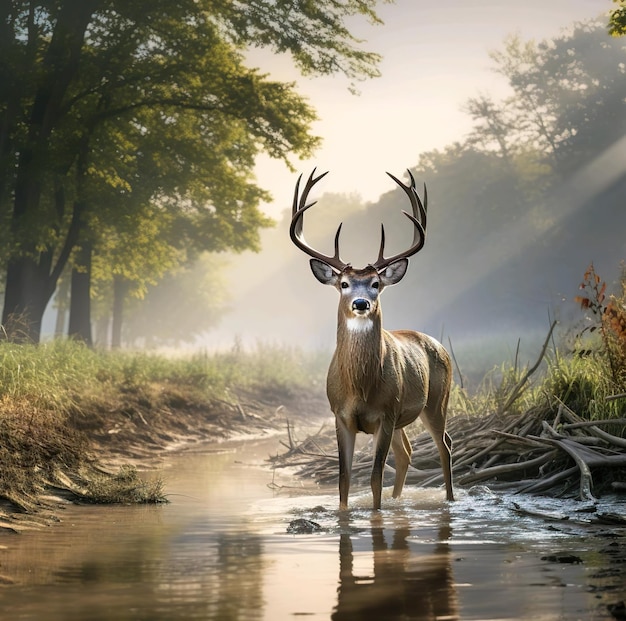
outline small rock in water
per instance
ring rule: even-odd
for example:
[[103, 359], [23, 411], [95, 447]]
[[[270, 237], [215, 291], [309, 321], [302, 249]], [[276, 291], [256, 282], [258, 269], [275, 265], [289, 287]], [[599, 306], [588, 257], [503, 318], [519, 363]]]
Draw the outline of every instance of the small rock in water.
[[615, 618], [621, 620], [626, 618], [626, 605], [623, 600], [614, 604], [608, 604], [607, 607], [611, 615]]
[[469, 488], [467, 492], [469, 496], [493, 496], [495, 495], [489, 487], [482, 485], [475, 485]]
[[291, 521], [287, 527], [287, 532], [293, 534], [306, 534], [315, 532], [321, 530], [322, 528], [319, 524], [313, 521], [304, 518], [300, 518]]
[[581, 558], [572, 554], [563, 553], [563, 554], [550, 555], [541, 557], [541, 560], [552, 562], [567, 564], [578, 564], [583, 562]]

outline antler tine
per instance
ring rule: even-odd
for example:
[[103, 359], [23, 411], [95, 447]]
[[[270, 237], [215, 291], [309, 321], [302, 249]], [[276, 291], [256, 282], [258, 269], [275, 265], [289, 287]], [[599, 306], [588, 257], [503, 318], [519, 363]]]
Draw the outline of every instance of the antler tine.
[[290, 237], [294, 244], [304, 252], [310, 256], [326, 263], [341, 272], [347, 265], [339, 258], [339, 238], [342, 224], [340, 224], [335, 235], [334, 246], [334, 255], [330, 256], [324, 255], [311, 247], [306, 241], [303, 234], [303, 213], [317, 203], [315, 201], [306, 205], [307, 196], [309, 192], [314, 185], [328, 173], [328, 171], [321, 174], [315, 177], [315, 169], [313, 169], [302, 192], [302, 194], [299, 198], [299, 187], [302, 176], [301, 174], [296, 183], [292, 208], [292, 219], [290, 227]]
[[381, 225], [381, 243], [378, 257], [373, 267], [379, 271], [392, 263], [402, 258], [407, 258], [417, 253], [424, 246], [426, 235], [427, 203], [427, 196], [426, 187], [424, 184], [424, 202], [423, 204], [416, 190], [415, 180], [410, 170], [407, 170], [411, 181], [408, 186], [403, 183], [391, 173], [387, 173], [404, 191], [407, 195], [410, 201], [413, 213], [411, 214], [405, 211], [401, 211], [414, 225], [414, 233], [412, 245], [409, 249], [391, 257], [385, 258], [384, 253], [385, 234], [383, 225]]
[[381, 243], [380, 245], [378, 257], [375, 264], [376, 265], [385, 261], [384, 256], [385, 234], [384, 224], [382, 222], [381, 225]]

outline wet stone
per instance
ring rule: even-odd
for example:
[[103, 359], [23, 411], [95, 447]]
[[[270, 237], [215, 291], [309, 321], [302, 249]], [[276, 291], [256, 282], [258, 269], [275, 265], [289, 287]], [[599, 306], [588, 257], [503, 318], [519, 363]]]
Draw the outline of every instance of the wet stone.
[[321, 531], [322, 529], [321, 525], [313, 521], [303, 518], [299, 518], [291, 521], [287, 527], [287, 532], [291, 534], [309, 534], [315, 532]]
[[622, 620], [626, 620], [626, 605], [623, 600], [614, 604], [608, 604], [607, 608], [611, 615], [616, 619]]
[[579, 564], [583, 562], [581, 558], [575, 555], [569, 554], [556, 554], [554, 555], [549, 555], [541, 557], [541, 560], [555, 563], [568, 564]]

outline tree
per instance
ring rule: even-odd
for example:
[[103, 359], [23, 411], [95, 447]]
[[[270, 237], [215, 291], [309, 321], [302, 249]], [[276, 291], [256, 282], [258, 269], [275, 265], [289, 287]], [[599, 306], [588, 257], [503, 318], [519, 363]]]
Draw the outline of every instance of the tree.
[[595, 153], [607, 147], [626, 130], [626, 118], [623, 112], [626, 89], [624, 78], [625, 45], [620, 41], [612, 39], [606, 35], [606, 23], [599, 21], [576, 23], [566, 34], [538, 43], [531, 41], [524, 42], [517, 36], [507, 38], [503, 49], [490, 54], [495, 63], [495, 71], [506, 77], [514, 94], [495, 106], [497, 113], [509, 120], [509, 142], [543, 153], [544, 162], [552, 167], [560, 179], [569, 174]]
[[[303, 73], [342, 73], [354, 80], [376, 76], [378, 56], [362, 50], [346, 26], [346, 19], [360, 13], [376, 23], [375, 0], [358, 0], [294, 3], [265, 0], [249, 4], [189, 0], [173, 3], [163, 0], [55, 0], [44, 2], [21, 0], [0, 6], [0, 50], [3, 60], [0, 77], [0, 209], [11, 235], [3, 249], [7, 263], [3, 323], [15, 314], [26, 318], [30, 338], [38, 340], [44, 309], [71, 254], [82, 237], [96, 246], [89, 220], [96, 206], [112, 218], [120, 217], [120, 209], [103, 210], [91, 194], [100, 182], [116, 190], [118, 199], [144, 181], [128, 176], [128, 159], [146, 159], [147, 152], [136, 151], [142, 131], [153, 138], [163, 126], [192, 122], [205, 138], [202, 153], [204, 168], [212, 173], [191, 190], [184, 186], [192, 168], [189, 160], [179, 163], [187, 177], [152, 189], [146, 200], [175, 206], [180, 214], [191, 208], [195, 216], [179, 223], [198, 242], [210, 243], [226, 232], [229, 240], [216, 244], [228, 247], [254, 245], [259, 221], [258, 206], [262, 191], [252, 182], [253, 157], [262, 150], [287, 162], [294, 155], [307, 156], [318, 142], [308, 131], [315, 114], [291, 84], [278, 83], [245, 65], [243, 53], [248, 46], [269, 46], [278, 52], [289, 52]], [[221, 147], [218, 169], [209, 167], [210, 152], [218, 143]], [[227, 147], [211, 135], [224, 126], [231, 139]], [[178, 159], [181, 155], [165, 150], [151, 156]], [[217, 225], [217, 230], [200, 232], [196, 225]], [[124, 144], [123, 136], [134, 133], [134, 138]], [[95, 164], [107, 154], [106, 164]]]
[[612, 1], [619, 6], [609, 13], [609, 33], [613, 36], [622, 36], [626, 34], [626, 3], [622, 0], [614, 0]]

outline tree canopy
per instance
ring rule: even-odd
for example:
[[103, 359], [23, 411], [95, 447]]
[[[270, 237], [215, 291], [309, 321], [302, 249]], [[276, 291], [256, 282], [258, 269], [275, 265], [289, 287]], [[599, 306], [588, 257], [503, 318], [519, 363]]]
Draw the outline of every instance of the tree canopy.
[[612, 1], [619, 6], [610, 12], [609, 23], [609, 31], [612, 36], [622, 36], [626, 34], [626, 3], [622, 0], [614, 0]]
[[308, 157], [320, 141], [309, 130], [316, 113], [291, 83], [277, 82], [244, 62], [247, 48], [266, 45], [279, 53], [289, 53], [303, 73], [323, 74], [342, 73], [352, 81], [377, 76], [378, 55], [364, 50], [348, 29], [347, 19], [359, 14], [376, 23], [375, 0], [297, 2], [261, 0], [253, 3], [189, 0], [173, 3], [163, 0], [29, 0], [0, 4], [0, 215], [3, 221], [0, 246], [6, 269], [3, 324], [19, 317], [29, 338], [38, 340], [43, 313], [64, 268], [70, 263], [90, 275], [92, 254], [114, 274], [123, 274], [141, 288], [178, 262], [208, 250], [257, 248], [259, 228], [269, 223], [257, 207], [269, 195], [255, 183], [252, 172], [256, 156], [262, 151], [291, 165], [291, 157]]
[[[548, 313], [565, 313], [568, 301], [575, 314], [579, 308], [572, 302], [580, 279], [591, 259], [602, 274], [614, 271], [626, 255], [624, 233], [626, 229], [624, 148], [626, 144], [626, 41], [608, 36], [606, 21], [595, 20], [573, 25], [559, 35], [543, 41], [527, 41], [518, 36], [508, 37], [491, 56], [494, 70], [509, 87], [509, 94], [500, 99], [488, 93], [476, 94], [465, 106], [474, 123], [469, 135], [441, 149], [417, 154], [411, 169], [421, 194], [421, 180], [427, 183], [429, 203], [427, 240], [424, 249], [416, 256], [402, 285], [385, 292], [385, 321], [391, 328], [415, 328], [439, 336], [443, 326], [453, 339], [478, 333], [482, 339], [506, 331], [515, 337], [527, 330], [543, 332]], [[255, 285], [259, 293], [278, 281], [276, 289], [293, 294], [291, 300], [281, 293], [281, 328], [290, 339], [310, 335], [312, 345], [320, 338], [319, 304], [330, 296], [313, 291], [305, 259], [299, 258]], [[379, 223], [384, 221], [390, 250], [410, 243], [411, 229], [400, 212], [408, 207], [405, 194], [397, 188], [360, 210], [353, 209], [343, 220], [341, 251], [344, 259], [356, 262], [356, 246], [349, 247], [350, 232], [372, 227], [372, 235], [359, 241], [369, 262], [378, 247]], [[326, 229], [312, 245], [331, 252], [333, 236], [341, 217], [333, 214], [326, 219]], [[324, 210], [324, 195], [310, 214], [304, 230], [311, 231], [316, 210]], [[284, 254], [294, 253], [283, 225]], [[327, 313], [326, 333], [333, 335], [333, 312]], [[270, 309], [262, 318], [263, 326], [273, 322]], [[252, 324], [252, 319], [241, 316], [240, 323]], [[315, 303], [301, 303], [314, 295]], [[255, 308], [255, 318], [265, 310]]]

